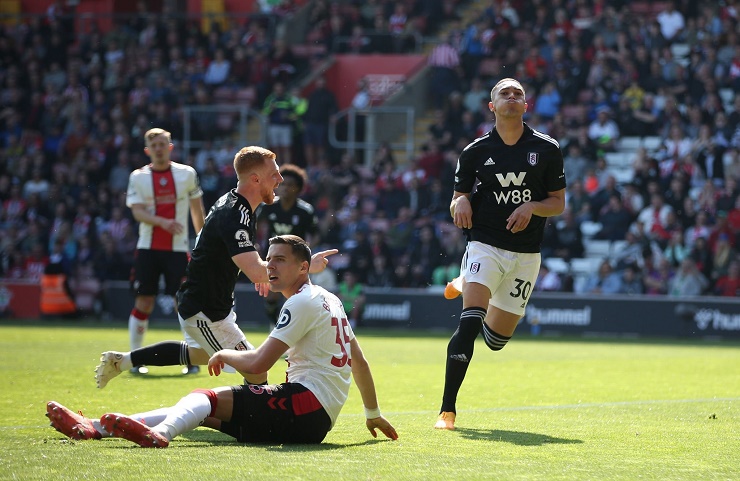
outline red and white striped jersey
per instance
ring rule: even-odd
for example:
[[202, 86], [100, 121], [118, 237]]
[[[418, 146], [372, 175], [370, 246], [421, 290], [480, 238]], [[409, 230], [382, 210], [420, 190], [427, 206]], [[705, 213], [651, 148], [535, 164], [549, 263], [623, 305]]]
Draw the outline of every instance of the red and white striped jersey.
[[136, 249], [144, 249], [185, 252], [189, 250], [188, 220], [190, 211], [190, 200], [198, 198], [203, 195], [196, 172], [192, 167], [171, 161], [169, 169], [161, 171], [155, 171], [148, 165], [134, 171], [130, 174], [126, 200], [126, 204], [129, 208], [136, 204], [144, 204], [148, 212], [158, 216], [176, 220], [185, 227], [181, 234], [174, 235], [161, 228], [143, 222], [139, 223], [139, 237]]

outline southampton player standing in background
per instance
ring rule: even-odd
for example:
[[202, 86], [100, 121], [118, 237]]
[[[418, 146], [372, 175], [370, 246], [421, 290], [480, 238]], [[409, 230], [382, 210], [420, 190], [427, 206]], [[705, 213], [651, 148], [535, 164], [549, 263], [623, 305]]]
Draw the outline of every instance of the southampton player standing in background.
[[[173, 149], [170, 132], [155, 127], [145, 133], [145, 153], [152, 160], [150, 164], [130, 173], [126, 202], [139, 226], [139, 235], [132, 278], [132, 287], [136, 294], [135, 303], [129, 318], [130, 349], [137, 349], [142, 346], [150, 315], [154, 308], [161, 275], [165, 277], [165, 295], [174, 296], [184, 278], [190, 249], [187, 219], [189, 211], [196, 234], [200, 231], [204, 224], [203, 194], [196, 171], [191, 167], [171, 161], [170, 154]], [[186, 366], [183, 370], [184, 374], [199, 372], [197, 366]], [[146, 373], [147, 369], [142, 366], [135, 366], [130, 370], [135, 373]]]
[[[303, 191], [307, 181], [306, 171], [294, 164], [285, 164], [279, 169], [284, 180], [277, 189], [277, 196], [274, 203], [261, 205], [256, 212], [259, 231], [266, 231], [266, 240], [275, 236], [292, 234], [302, 238], [310, 245], [314, 245], [316, 235], [318, 228], [318, 219], [314, 211], [313, 206], [299, 197]], [[283, 297], [279, 293], [270, 291], [265, 300], [265, 310], [272, 327], [276, 324]]]
[[455, 175], [455, 187], [450, 209], [455, 225], [466, 232], [468, 243], [461, 266], [460, 287], [463, 298], [463, 307], [458, 327], [448, 344], [443, 399], [439, 417], [435, 425], [436, 429], [454, 429], [457, 396], [473, 354], [475, 340], [482, 329], [486, 345], [493, 351], [501, 350], [512, 336], [519, 321], [523, 315], [539, 271], [541, 242], [547, 217], [560, 215], [564, 210], [566, 182], [563, 167], [563, 157], [558, 144], [554, 139], [527, 126], [522, 120], [527, 108], [524, 87], [516, 80], [506, 77], [493, 87], [489, 107], [495, 117], [495, 126], [491, 131], [469, 144], [460, 154]]

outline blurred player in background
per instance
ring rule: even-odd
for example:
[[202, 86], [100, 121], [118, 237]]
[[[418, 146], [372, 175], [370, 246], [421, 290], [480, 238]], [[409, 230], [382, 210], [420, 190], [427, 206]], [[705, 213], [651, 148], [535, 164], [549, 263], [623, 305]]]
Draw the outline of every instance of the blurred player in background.
[[[275, 236], [292, 234], [302, 238], [310, 245], [314, 245], [318, 230], [318, 219], [314, 211], [313, 206], [299, 197], [304, 190], [307, 180], [307, 176], [305, 170], [293, 164], [285, 164], [279, 168], [283, 181], [277, 189], [277, 196], [273, 204], [262, 204], [256, 211], [259, 232], [261, 238], [269, 239]], [[284, 299], [279, 293], [270, 291], [265, 300], [265, 310], [269, 321], [272, 326], [276, 325], [281, 305]]]
[[[148, 325], [149, 317], [153, 310], [161, 276], [165, 283], [164, 293], [169, 296], [174, 296], [184, 278], [188, 259], [189, 244], [188, 211], [196, 233], [200, 232], [204, 224], [203, 194], [196, 171], [192, 167], [171, 161], [170, 156], [173, 149], [170, 132], [155, 127], [145, 133], [145, 153], [152, 163], [130, 173], [126, 202], [139, 226], [139, 234], [132, 277], [132, 288], [136, 293], [135, 303], [129, 318], [129, 330], [130, 346], [132, 350], [141, 348]], [[198, 366], [185, 366], [182, 374], [198, 373]], [[147, 373], [147, 367], [135, 366], [130, 369], [132, 373]]]

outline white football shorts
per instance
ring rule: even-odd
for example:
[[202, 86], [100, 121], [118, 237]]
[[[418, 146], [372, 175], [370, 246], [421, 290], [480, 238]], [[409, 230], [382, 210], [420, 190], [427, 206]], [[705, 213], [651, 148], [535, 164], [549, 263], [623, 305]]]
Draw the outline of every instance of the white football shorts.
[[213, 321], [201, 312], [185, 320], [178, 314], [179, 321], [186, 341], [189, 347], [200, 348], [212, 355], [216, 352], [223, 349], [248, 350], [254, 349], [236, 323], [236, 314], [232, 309], [228, 316], [221, 320]]
[[523, 316], [534, 287], [539, 272], [541, 257], [540, 253], [517, 253], [476, 241], [470, 241], [467, 246], [461, 265], [461, 276], [468, 282], [474, 282], [487, 286], [491, 293], [489, 304], [508, 312]]

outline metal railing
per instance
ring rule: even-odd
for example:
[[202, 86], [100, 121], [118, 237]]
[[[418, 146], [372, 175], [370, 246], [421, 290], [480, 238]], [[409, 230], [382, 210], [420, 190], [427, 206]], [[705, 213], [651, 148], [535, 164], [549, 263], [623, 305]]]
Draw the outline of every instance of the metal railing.
[[[198, 131], [200, 127], [192, 125], [200, 120], [194, 117], [201, 113], [200, 122], [203, 122], [208, 132], [212, 132], [217, 138], [211, 138], [207, 139], [213, 141], [228, 139], [238, 143], [238, 145], [266, 145], [267, 118], [258, 111], [245, 106], [219, 105], [202, 106], [198, 105], [185, 105], [183, 109], [183, 148], [186, 153], [192, 149], [202, 147], [206, 142], [206, 139], [195, 139], [193, 134]], [[252, 120], [256, 121], [258, 129], [255, 136], [248, 125]], [[219, 120], [219, 115], [223, 120], [223, 124]], [[230, 121], [232, 126], [228, 126]], [[203, 129], [199, 130], [203, 133]]]
[[[371, 166], [375, 152], [383, 143], [387, 143], [392, 150], [405, 150], [408, 159], [413, 158], [415, 147], [414, 131], [415, 121], [415, 110], [411, 107], [402, 107], [378, 106], [363, 110], [351, 108], [339, 112], [336, 117], [337, 121], [330, 124], [329, 135], [329, 141], [332, 146], [339, 149], [345, 149], [352, 155], [358, 150], [363, 151], [363, 158], [366, 166]], [[347, 139], [343, 140], [338, 138], [337, 126], [342, 124], [346, 117], [347, 133]], [[405, 141], [395, 143], [395, 139], [401, 137], [400, 133], [405, 133]], [[358, 132], [358, 125], [363, 126], [362, 132]], [[358, 134], [363, 135], [362, 139], [358, 140]]]

